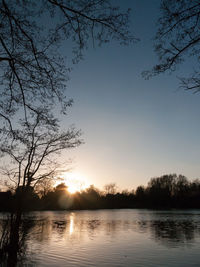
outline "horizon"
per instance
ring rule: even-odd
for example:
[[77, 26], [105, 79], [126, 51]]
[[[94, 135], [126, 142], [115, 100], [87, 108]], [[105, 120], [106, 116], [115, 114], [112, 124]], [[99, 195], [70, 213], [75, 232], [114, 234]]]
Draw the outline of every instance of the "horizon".
[[[104, 186], [99, 188], [99, 187], [94, 184], [85, 183], [85, 181], [81, 178], [77, 178], [76, 174], [72, 173], [70, 177], [68, 177], [69, 172], [64, 174], [63, 176], [52, 180], [52, 182], [54, 181], [49, 188], [49, 192], [52, 190], [56, 189], [57, 186], [62, 185], [66, 186], [67, 190], [67, 192], [71, 194], [72, 195], [78, 193], [84, 192], [88, 189], [93, 187], [101, 193], [105, 193], [106, 189], [106, 186], [110, 186], [115, 188], [116, 193], [123, 193], [123, 191], [127, 191], [129, 193], [137, 192], [135, 191], [140, 187], [147, 188], [150, 184], [152, 180], [161, 178], [166, 176], [183, 177], [187, 180], [189, 184], [194, 183], [200, 182], [200, 178], [191, 179], [183, 174], [171, 173], [166, 173], [159, 176], [150, 177], [147, 182], [146, 184], [142, 184], [142, 183], [135, 187], [127, 188], [123, 188], [119, 187], [117, 183], [113, 182], [109, 182], [103, 185]], [[6, 192], [11, 191], [15, 192], [14, 188], [12, 188], [8, 186], [4, 186], [0, 188], [0, 192]]]

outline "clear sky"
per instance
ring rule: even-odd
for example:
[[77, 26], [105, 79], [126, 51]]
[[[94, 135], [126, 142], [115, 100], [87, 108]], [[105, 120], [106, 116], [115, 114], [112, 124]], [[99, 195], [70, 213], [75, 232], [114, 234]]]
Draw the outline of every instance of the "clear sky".
[[159, 12], [159, 0], [119, 0], [114, 2], [123, 8], [132, 7], [131, 20], [131, 28], [135, 36], [141, 39], [139, 43], [124, 47], [114, 42], [100, 47], [92, 48], [86, 51], [84, 60], [73, 68], [67, 94], [74, 98], [75, 103], [71, 110], [67, 119], [63, 120], [64, 125], [73, 122], [77, 127], [82, 129], [85, 144], [78, 148], [65, 154], [65, 158], [70, 157], [74, 160], [72, 165], [76, 173], [87, 180], [87, 182], [101, 188], [107, 183], [114, 182], [122, 189], [132, 189], [141, 184], [146, 185], [150, 178], [168, 173], [184, 174], [191, 179], [200, 177], [200, 125], [199, 121], [200, 113], [200, 94], [194, 94], [181, 90], [176, 76], [189, 74], [193, 64], [192, 60], [182, 65], [177, 72], [170, 75], [166, 74], [147, 80], [142, 79], [141, 72], [149, 69], [158, 61], [153, 49], [153, 37], [156, 29], [155, 25]]

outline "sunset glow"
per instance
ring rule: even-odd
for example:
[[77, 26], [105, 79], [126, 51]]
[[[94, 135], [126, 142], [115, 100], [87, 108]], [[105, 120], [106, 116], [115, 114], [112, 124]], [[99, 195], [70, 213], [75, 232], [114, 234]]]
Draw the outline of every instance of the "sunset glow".
[[66, 184], [67, 188], [67, 191], [72, 194], [76, 192], [79, 192], [89, 187], [89, 185], [84, 177], [78, 173], [70, 172], [68, 172], [62, 175], [64, 176], [61, 177], [61, 181]]

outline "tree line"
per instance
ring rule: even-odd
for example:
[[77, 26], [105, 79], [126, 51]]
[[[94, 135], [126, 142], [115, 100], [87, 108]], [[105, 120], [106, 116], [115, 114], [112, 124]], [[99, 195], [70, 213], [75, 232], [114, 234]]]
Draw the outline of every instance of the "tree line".
[[[177, 208], [200, 208], [200, 180], [198, 179], [191, 181], [182, 175], [170, 174], [153, 178], [148, 182], [147, 186], [139, 186], [134, 190], [129, 191], [125, 190], [120, 192], [117, 188], [116, 184], [107, 184], [102, 191], [92, 185], [88, 188], [82, 191], [71, 194], [67, 191], [67, 186], [63, 183], [61, 183], [55, 187], [51, 187], [41, 188], [37, 190], [31, 187], [27, 193], [26, 197], [23, 201], [23, 210], [27, 211], [34, 210], [71, 210], [94, 209], [104, 209], [127, 208], [154, 208], [158, 209]], [[16, 201], [21, 193], [20, 188], [14, 192], [9, 191], [5, 192], [0, 192], [0, 211], [11, 211], [16, 208]]]

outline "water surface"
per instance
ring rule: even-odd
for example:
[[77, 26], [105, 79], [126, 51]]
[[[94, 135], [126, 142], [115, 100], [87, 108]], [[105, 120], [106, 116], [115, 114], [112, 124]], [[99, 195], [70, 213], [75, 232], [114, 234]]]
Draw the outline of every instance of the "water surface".
[[[17, 266], [53, 266], [86, 267], [93, 266], [98, 267], [106, 266], [110, 267], [115, 266], [143, 266], [147, 267], [152, 266], [200, 266], [200, 211], [193, 210], [187, 211], [160, 211], [138, 210], [100, 210], [98, 211], [78, 211], [70, 212], [66, 211], [54, 212], [33, 212], [28, 214], [23, 218], [26, 224], [26, 228]], [[0, 215], [1, 225], [5, 219], [5, 214]], [[6, 263], [1, 262], [0, 266], [6, 266]]]

